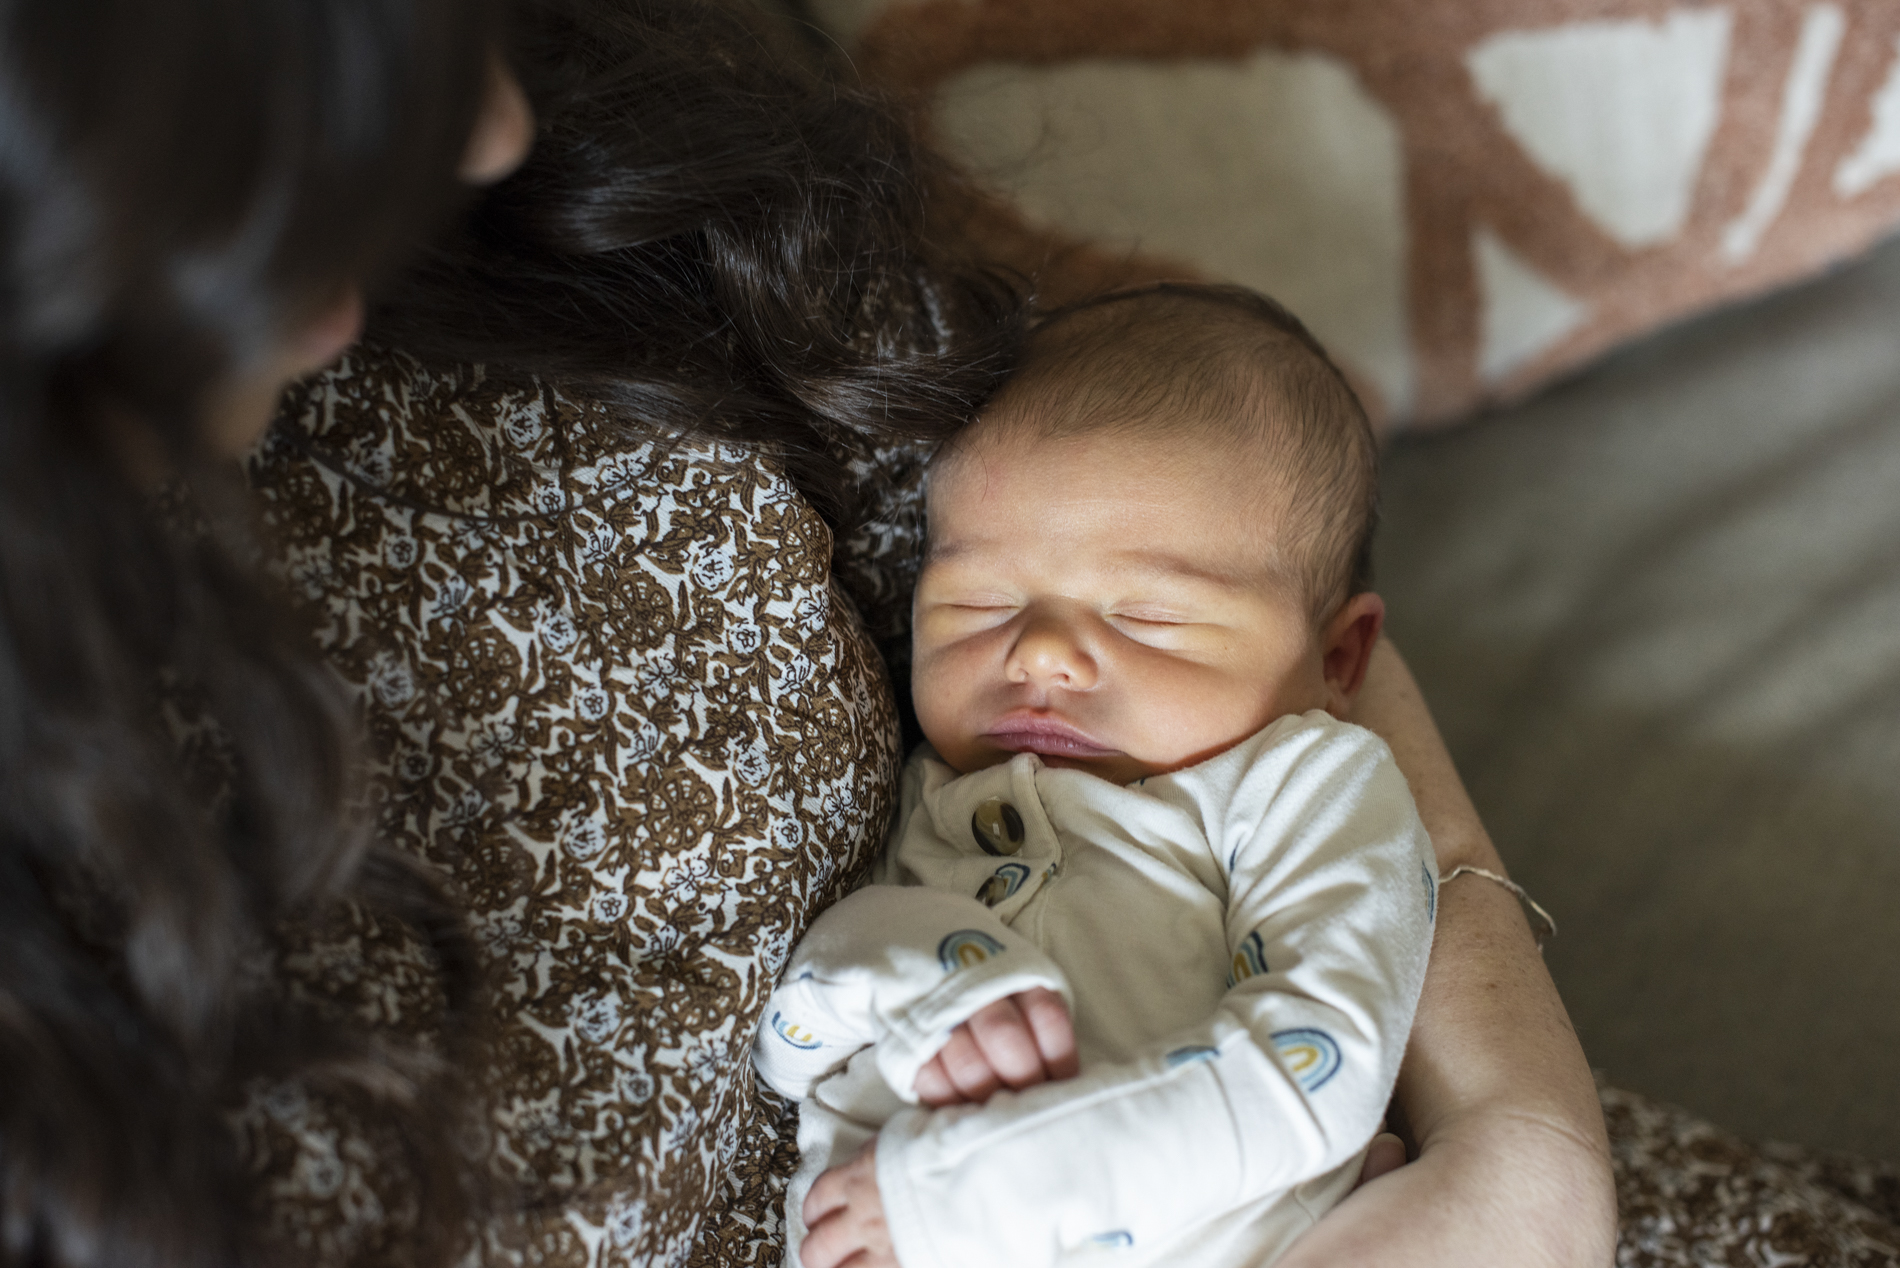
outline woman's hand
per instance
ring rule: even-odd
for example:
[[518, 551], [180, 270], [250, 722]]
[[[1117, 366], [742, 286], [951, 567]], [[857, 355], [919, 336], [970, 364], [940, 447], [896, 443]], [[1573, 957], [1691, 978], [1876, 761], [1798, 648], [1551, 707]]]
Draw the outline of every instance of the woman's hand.
[[[1616, 1207], [1601, 1110], [1583, 1054], [1514, 895], [1481, 877], [1467, 877], [1441, 889], [1431, 965], [1395, 1098], [1419, 1152], [1417, 1160], [1364, 1185], [1293, 1246], [1280, 1268], [1335, 1268], [1346, 1263], [1424, 1268], [1501, 1264], [1532, 1268], [1603, 1268], [1615, 1257]], [[1463, 863], [1503, 873], [1503, 867], [1466, 795], [1410, 673], [1389, 643], [1380, 643], [1351, 719], [1384, 737], [1404, 771], [1434, 843], [1442, 876]]]

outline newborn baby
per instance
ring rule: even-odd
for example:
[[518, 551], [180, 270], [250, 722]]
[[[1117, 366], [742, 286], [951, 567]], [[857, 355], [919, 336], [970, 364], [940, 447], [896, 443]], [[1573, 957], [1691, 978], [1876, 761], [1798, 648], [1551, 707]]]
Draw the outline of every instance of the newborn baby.
[[915, 601], [913, 698], [927, 741], [907, 766], [899, 818], [873, 883], [825, 913], [801, 943], [766, 1011], [754, 1050], [760, 1076], [801, 1103], [801, 1167], [787, 1200], [788, 1263], [921, 1268], [1051, 1264], [1108, 1253], [1115, 1264], [1265, 1264], [1350, 1189], [1391, 1094], [1425, 972], [1437, 892], [1433, 854], [1402, 777], [1380, 739], [1345, 722], [1384, 616], [1365, 579], [1376, 494], [1375, 444], [1357, 400], [1311, 336], [1277, 304], [1236, 288], [1168, 286], [1108, 297], [1058, 313], [1034, 333], [1020, 369], [980, 419], [946, 446], [929, 472], [929, 546]]

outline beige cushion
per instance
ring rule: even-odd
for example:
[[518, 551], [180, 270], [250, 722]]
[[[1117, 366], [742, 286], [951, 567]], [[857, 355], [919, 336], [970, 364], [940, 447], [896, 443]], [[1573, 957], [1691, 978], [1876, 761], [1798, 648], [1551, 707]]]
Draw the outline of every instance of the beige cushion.
[[1900, 216], [1900, 5], [1796, 0], [1673, 5], [1639, 0], [1565, 0], [1397, 5], [1345, 0], [809, 0], [812, 11], [871, 81], [923, 96], [935, 136], [995, 194], [978, 222], [998, 255], [1037, 275], [1056, 300], [1119, 282], [1192, 274], [1235, 280], [1273, 293], [1298, 311], [1346, 364], [1379, 412], [1395, 422], [1437, 422], [1522, 393], [1626, 338], [1720, 301], [1794, 280], [1864, 248]]

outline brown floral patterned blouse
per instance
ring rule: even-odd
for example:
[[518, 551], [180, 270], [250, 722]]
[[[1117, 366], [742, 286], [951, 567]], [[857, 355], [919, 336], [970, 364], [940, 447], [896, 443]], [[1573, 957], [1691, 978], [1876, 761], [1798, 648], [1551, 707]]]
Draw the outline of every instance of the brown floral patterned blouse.
[[[832, 532], [773, 464], [730, 445], [643, 442], [599, 408], [549, 389], [505, 389], [472, 370], [436, 374], [401, 356], [362, 349], [301, 393], [252, 461], [252, 476], [289, 585], [315, 616], [322, 651], [363, 701], [385, 836], [452, 876], [487, 958], [495, 1024], [490, 1075], [495, 1153], [523, 1208], [491, 1233], [492, 1250], [548, 1264], [776, 1263], [781, 1183], [795, 1161], [787, 1107], [756, 1089], [747, 1054], [758, 1014], [788, 953], [814, 914], [851, 887], [881, 836], [893, 802], [898, 742], [891, 687], [864, 622], [901, 630], [915, 522], [877, 518], [847, 544], [834, 575]], [[278, 1196], [310, 1217], [292, 1231], [319, 1252], [362, 1253], [395, 1189], [372, 1159], [314, 1123], [299, 1097], [254, 1111], [278, 1128], [271, 1176]], [[916, 454], [858, 454], [859, 473], [894, 487], [919, 476]], [[370, 950], [359, 936], [296, 968], [333, 979]], [[382, 990], [380, 1007], [392, 1025], [426, 1006], [419, 991]]]
[[[472, 370], [434, 372], [394, 354], [362, 349], [299, 394], [251, 466], [285, 577], [315, 618], [323, 651], [364, 704], [385, 835], [453, 877], [487, 955], [495, 1023], [489, 1090], [494, 1156], [517, 1188], [485, 1240], [489, 1262], [559, 1265], [775, 1265], [784, 1180], [795, 1163], [791, 1111], [756, 1088], [747, 1051], [758, 1013], [788, 952], [813, 915], [852, 886], [880, 837], [893, 798], [897, 740], [891, 692], [875, 643], [901, 650], [921, 515], [919, 454], [899, 449], [853, 456], [877, 508], [868, 526], [841, 544], [772, 464], [731, 446], [643, 443], [597, 407], [552, 389], [505, 389]], [[1736, 1140], [1682, 1111], [1605, 1088], [1622, 1219], [1621, 1268], [1794, 1264], [1900, 1268], [1900, 1171], [1891, 1166]], [[260, 1091], [242, 1118], [287, 1236], [320, 1263], [400, 1263], [406, 1193], [370, 1130], [336, 1124], [314, 1098], [281, 1086]], [[426, 961], [402, 933], [362, 919], [323, 932], [289, 967], [315, 991], [394, 1029], [425, 1036], [442, 1005]]]

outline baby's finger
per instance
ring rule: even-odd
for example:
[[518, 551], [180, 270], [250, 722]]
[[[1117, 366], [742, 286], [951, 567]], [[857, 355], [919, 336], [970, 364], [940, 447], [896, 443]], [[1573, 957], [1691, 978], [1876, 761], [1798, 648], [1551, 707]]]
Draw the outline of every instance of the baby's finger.
[[978, 1104], [985, 1103], [1000, 1085], [995, 1072], [966, 1025], [956, 1027], [936, 1058], [962, 1100]]
[[967, 1024], [971, 1035], [996, 1077], [1009, 1087], [1019, 1090], [1045, 1081], [1048, 1076], [1032, 1029], [1016, 1002], [1016, 996], [994, 1002], [972, 1016]]
[[1032, 1032], [1045, 1069], [1050, 1079], [1070, 1078], [1079, 1073], [1079, 1061], [1072, 1022], [1066, 1005], [1060, 995], [1046, 988], [1035, 987], [1014, 997]]
[[[814, 1182], [803, 1203], [802, 1214], [808, 1228], [815, 1229], [829, 1217], [843, 1210], [847, 1203], [847, 1189], [841, 1169], [834, 1168], [825, 1172]], [[807, 1268], [819, 1268], [808, 1262]]]
[[965, 1100], [949, 1077], [940, 1055], [933, 1058], [920, 1069], [913, 1085], [913, 1089], [920, 1102], [929, 1108], [938, 1108], [961, 1103]]
[[849, 1226], [844, 1208], [839, 1208], [829, 1216], [811, 1226], [799, 1249], [799, 1256], [804, 1268], [835, 1268], [851, 1259], [863, 1249], [862, 1241]]
[[876, 1176], [876, 1140], [875, 1136], [850, 1160], [825, 1172], [814, 1185], [804, 1206], [809, 1232], [799, 1252], [806, 1268], [871, 1268], [895, 1264]]

